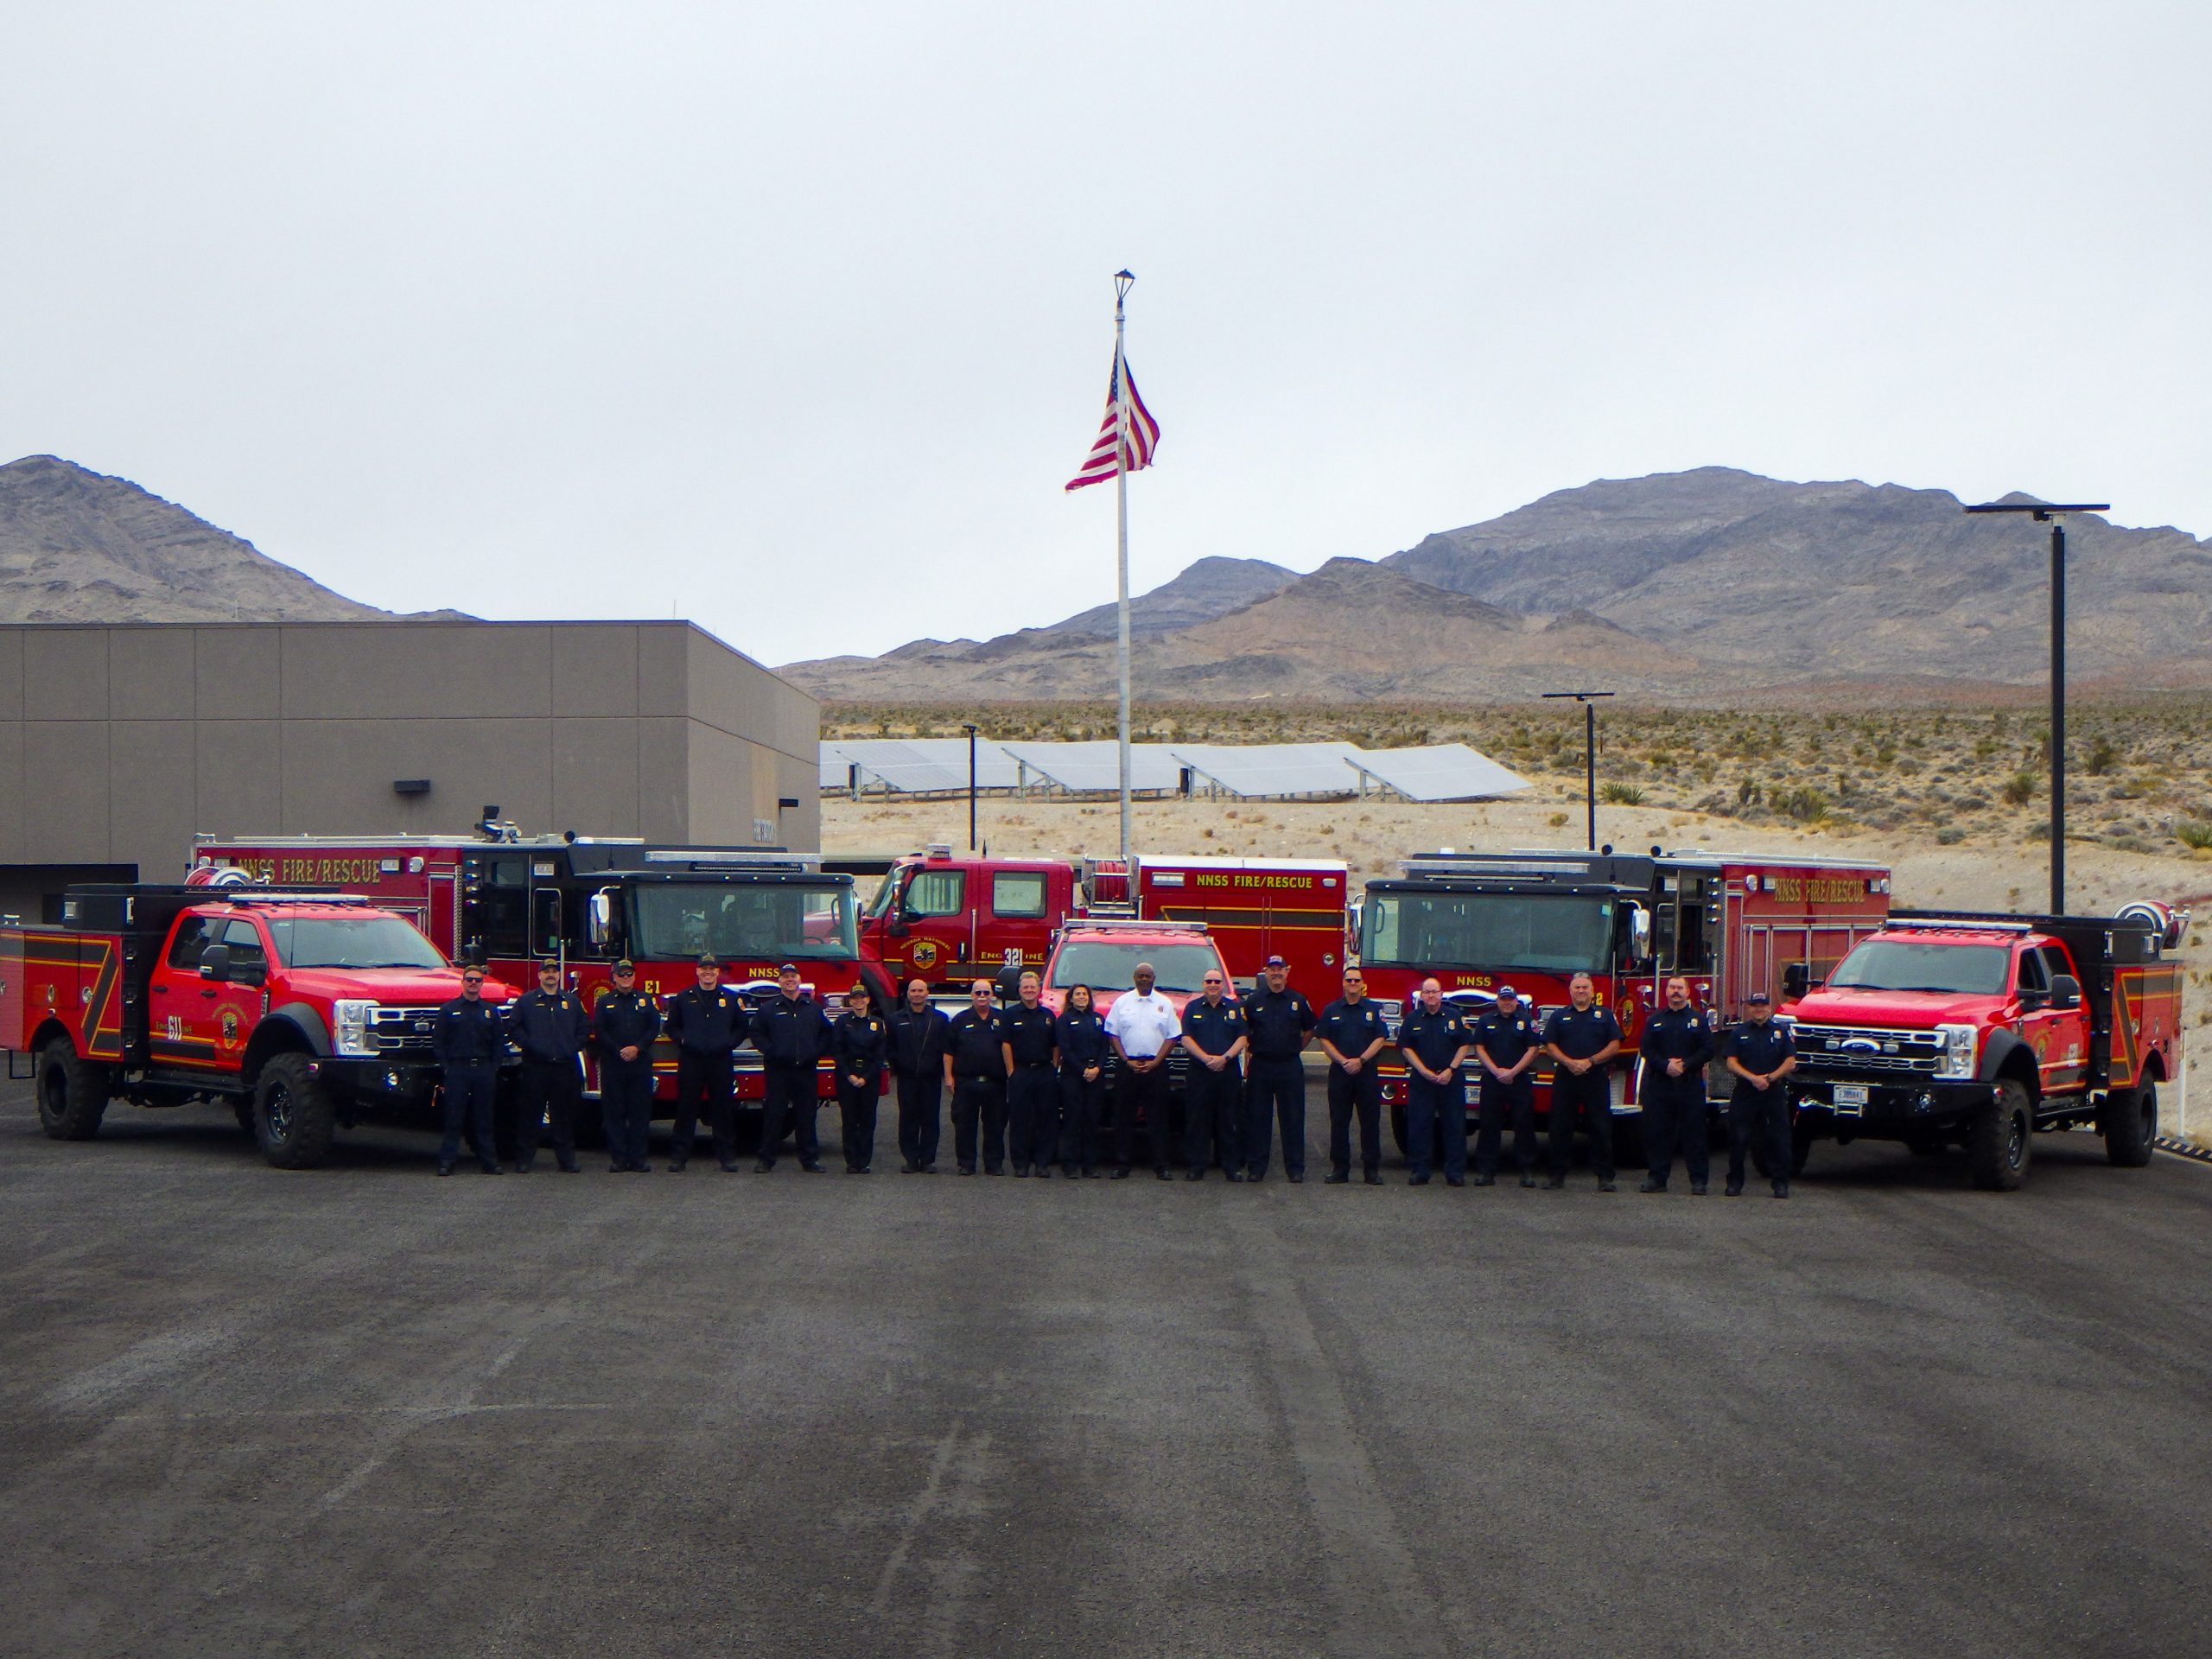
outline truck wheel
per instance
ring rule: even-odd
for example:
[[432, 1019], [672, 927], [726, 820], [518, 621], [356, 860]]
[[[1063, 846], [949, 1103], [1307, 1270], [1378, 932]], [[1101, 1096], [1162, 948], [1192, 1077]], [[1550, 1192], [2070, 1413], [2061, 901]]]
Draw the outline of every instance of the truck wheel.
[[310, 1057], [297, 1052], [274, 1055], [264, 1066], [255, 1086], [252, 1104], [256, 1135], [269, 1164], [277, 1168], [301, 1169], [317, 1167], [326, 1160], [334, 1135], [336, 1115], [334, 1103], [320, 1079], [314, 1075]]
[[110, 1096], [107, 1067], [79, 1058], [67, 1037], [55, 1037], [40, 1051], [35, 1069], [35, 1094], [41, 1128], [49, 1137], [59, 1140], [88, 1140], [97, 1135]]
[[2142, 1167], [2150, 1162], [2158, 1130], [2158, 1110], [2155, 1082], [2147, 1078], [2139, 1089], [2108, 1094], [2099, 1119], [2110, 1163], [2121, 1167]]
[[2015, 1191], [2023, 1184], [2031, 1156], [2032, 1108], [2027, 1086], [2014, 1077], [1999, 1081], [1994, 1100], [1977, 1113], [1970, 1126], [1967, 1145], [1970, 1173], [1974, 1186], [1987, 1191]]

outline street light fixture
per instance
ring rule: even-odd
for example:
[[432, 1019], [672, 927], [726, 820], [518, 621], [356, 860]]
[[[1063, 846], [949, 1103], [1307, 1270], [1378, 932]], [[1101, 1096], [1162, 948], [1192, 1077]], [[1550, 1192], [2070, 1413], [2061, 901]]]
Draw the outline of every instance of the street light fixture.
[[1540, 694], [1544, 700], [1573, 699], [1583, 706], [1586, 717], [1586, 791], [1588, 850], [1596, 852], [1598, 845], [1595, 827], [1595, 788], [1594, 768], [1595, 742], [1595, 716], [1594, 700], [1611, 697], [1618, 694], [1612, 691], [1584, 690]]
[[976, 723], [963, 723], [967, 734], [969, 748], [969, 849], [972, 854], [977, 849], [977, 759], [976, 747], [978, 728]]
[[2066, 537], [2060, 514], [2109, 512], [2109, 504], [1998, 502], [1965, 506], [1967, 514], [2026, 513], [2050, 525], [2050, 745], [2051, 774], [2050, 831], [2050, 909], [2053, 915], [2065, 914], [2064, 833], [2065, 830], [2065, 665]]

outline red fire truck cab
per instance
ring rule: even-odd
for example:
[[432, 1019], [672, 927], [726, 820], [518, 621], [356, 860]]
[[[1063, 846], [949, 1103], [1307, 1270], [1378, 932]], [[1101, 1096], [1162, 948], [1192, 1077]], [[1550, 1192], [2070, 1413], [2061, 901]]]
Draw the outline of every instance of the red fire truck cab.
[[[1424, 978], [1437, 976], [1447, 997], [1476, 1013], [1487, 1011], [1498, 985], [1510, 983], [1540, 1018], [1567, 1003], [1571, 976], [1589, 972], [1598, 1001], [1614, 1009], [1631, 1057], [1646, 1017], [1662, 1003], [1666, 979], [1687, 976], [1695, 1002], [1720, 1024], [1739, 1018], [1752, 990], [1781, 1001], [1785, 969], [1802, 963], [1821, 976], [1888, 914], [1891, 879], [1886, 867], [1859, 862], [1654, 849], [1647, 855], [1547, 851], [1418, 855], [1404, 861], [1400, 877], [1368, 882], [1362, 907], [1359, 957], [1369, 986], [1394, 1026]], [[1404, 1070], [1402, 1062], [1383, 1065], [1385, 1095], [1403, 1147]], [[1639, 1093], [1630, 1059], [1615, 1067], [1616, 1112], [1635, 1113]], [[1538, 1063], [1537, 1109], [1548, 1111], [1548, 1069]], [[1713, 1092], [1727, 1092], [1717, 1071]]]

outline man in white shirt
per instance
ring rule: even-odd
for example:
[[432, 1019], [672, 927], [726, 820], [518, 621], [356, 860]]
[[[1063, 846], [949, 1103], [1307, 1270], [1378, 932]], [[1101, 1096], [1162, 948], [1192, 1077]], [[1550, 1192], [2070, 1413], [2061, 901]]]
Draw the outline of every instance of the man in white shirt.
[[1156, 1178], [1167, 1180], [1167, 1057], [1181, 1037], [1181, 1026], [1171, 999], [1154, 989], [1156, 976], [1153, 963], [1139, 963], [1132, 972], [1135, 988], [1118, 996], [1106, 1015], [1103, 1027], [1114, 1046], [1117, 1071], [1114, 1125], [1116, 1162], [1111, 1179], [1124, 1179], [1130, 1174], [1136, 1121], [1141, 1111], [1145, 1118]]

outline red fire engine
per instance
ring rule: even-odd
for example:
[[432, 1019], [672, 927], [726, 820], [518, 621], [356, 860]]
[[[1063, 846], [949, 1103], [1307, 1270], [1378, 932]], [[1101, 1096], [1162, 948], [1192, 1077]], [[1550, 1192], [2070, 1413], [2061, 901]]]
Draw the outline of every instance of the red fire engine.
[[[1572, 976], [1589, 972], [1599, 1002], [1614, 1009], [1632, 1053], [1646, 1016], [1662, 1002], [1666, 978], [1687, 976], [1696, 1003], [1723, 1023], [1740, 1017], [1748, 995], [1760, 989], [1780, 1002], [1785, 968], [1804, 963], [1820, 977], [1888, 914], [1891, 873], [1876, 863], [1654, 849], [1647, 855], [1550, 851], [1419, 855], [1405, 861], [1401, 877], [1367, 883], [1359, 931], [1361, 967], [1393, 1025], [1425, 977], [1437, 976], [1448, 997], [1477, 1012], [1487, 1011], [1498, 985], [1509, 982], [1541, 1016], [1565, 1004]], [[1403, 1147], [1404, 1069], [1385, 1065], [1385, 1094]], [[1615, 1071], [1616, 1111], [1635, 1112], [1638, 1096], [1631, 1066]], [[1537, 1109], [1548, 1110], [1548, 1069], [1538, 1065]]]
[[[779, 965], [792, 962], [829, 1012], [855, 982], [868, 984], [880, 1003], [890, 995], [887, 981], [861, 960], [854, 878], [796, 855], [760, 849], [662, 846], [627, 838], [522, 837], [490, 810], [477, 836], [202, 836], [194, 849], [195, 865], [238, 868], [271, 883], [322, 883], [365, 895], [411, 919], [454, 959], [484, 962], [504, 978], [530, 985], [537, 960], [555, 958], [588, 1004], [607, 986], [613, 961], [626, 957], [637, 963], [639, 988], [664, 996], [695, 982], [696, 958], [711, 953], [724, 963], [725, 982], [760, 1000], [773, 993]], [[765, 1093], [759, 1058], [749, 1046], [739, 1052], [738, 1098], [757, 1103]], [[659, 1095], [673, 1098], [674, 1051], [663, 1043], [654, 1057]], [[823, 1071], [820, 1093], [834, 1096], [832, 1078]]]

